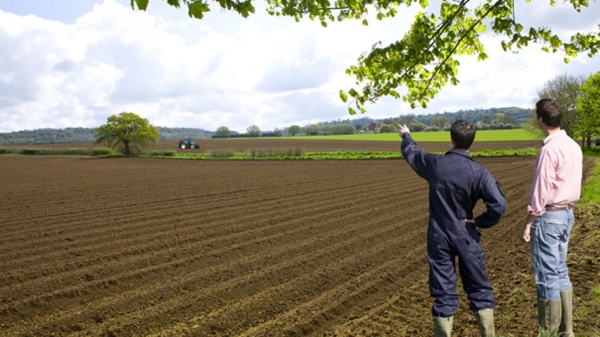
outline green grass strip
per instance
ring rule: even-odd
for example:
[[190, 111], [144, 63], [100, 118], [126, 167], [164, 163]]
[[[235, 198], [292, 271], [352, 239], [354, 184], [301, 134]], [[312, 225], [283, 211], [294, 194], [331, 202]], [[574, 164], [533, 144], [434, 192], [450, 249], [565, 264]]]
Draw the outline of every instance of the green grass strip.
[[23, 155], [46, 156], [58, 155], [75, 156], [115, 156], [121, 154], [108, 148], [0, 148], [0, 154], [14, 154]]
[[[232, 151], [222, 151], [216, 155], [208, 153], [197, 153], [173, 154], [166, 156], [159, 153], [154, 153], [139, 155], [143, 157], [156, 157], [182, 159], [211, 160], [358, 160], [381, 159], [401, 159], [403, 155], [398, 151], [343, 151], [321, 152], [309, 152], [291, 155], [287, 154], [277, 154], [271, 155], [267, 154], [259, 156], [253, 154], [249, 152], [240, 153], [236, 153]], [[536, 156], [539, 149], [529, 148], [525, 149], [493, 150], [489, 150], [470, 152], [471, 157], [487, 157], [510, 156]], [[442, 154], [445, 152], [432, 152], [431, 153]]]
[[[301, 149], [293, 148], [284, 149], [270, 148], [264, 149], [254, 149], [251, 151], [238, 153], [230, 149], [225, 149], [204, 153], [179, 153], [174, 150], [154, 150], [144, 153], [135, 156], [142, 157], [206, 160], [357, 160], [380, 159], [399, 159], [403, 157], [399, 151], [342, 151], [320, 152], [310, 152], [302, 153]], [[78, 148], [60, 149], [51, 148], [39, 149], [28, 148], [24, 149], [6, 149], [0, 148], [0, 154], [27, 155], [32, 155], [43, 156], [50, 155], [103, 156], [123, 156], [122, 154], [106, 148], [82, 149]], [[536, 156], [539, 149], [531, 148], [524, 149], [488, 150], [470, 152], [471, 157], [523, 156]], [[442, 154], [445, 152], [431, 152], [438, 154]]]
[[[597, 250], [600, 245], [600, 229], [598, 216], [600, 216], [600, 157], [598, 157], [594, 167], [582, 189], [582, 195], [580, 200], [577, 204], [577, 209], [583, 212], [586, 225], [585, 238], [582, 243], [591, 251]], [[600, 328], [600, 318], [597, 314], [600, 310], [600, 282], [598, 278], [588, 296], [583, 297], [584, 300], [578, 306], [577, 310], [574, 314], [595, 319], [596, 326]], [[579, 236], [580, 226], [574, 226], [574, 232]], [[583, 334], [576, 334], [576, 337], [583, 337]], [[596, 330], [595, 333], [600, 333], [600, 330]]]
[[582, 207], [587, 208], [596, 206], [600, 204], [600, 158], [596, 158], [596, 165], [588, 178], [587, 183], [583, 186], [582, 191], [582, 195], [577, 207]]
[[[476, 132], [475, 142], [504, 141], [522, 141], [543, 140], [536, 135], [524, 129], [511, 129], [509, 130], [480, 130]], [[366, 133], [364, 134], [342, 135], [306, 136], [282, 137], [270, 138], [252, 138], [255, 139], [291, 139], [314, 140], [335, 140], [358, 141], [392, 141], [399, 142], [400, 140], [398, 133], [392, 133], [374, 134]], [[450, 131], [436, 131], [434, 132], [411, 132], [412, 138], [418, 142], [450, 142]], [[247, 138], [235, 138], [238, 139], [249, 139]]]

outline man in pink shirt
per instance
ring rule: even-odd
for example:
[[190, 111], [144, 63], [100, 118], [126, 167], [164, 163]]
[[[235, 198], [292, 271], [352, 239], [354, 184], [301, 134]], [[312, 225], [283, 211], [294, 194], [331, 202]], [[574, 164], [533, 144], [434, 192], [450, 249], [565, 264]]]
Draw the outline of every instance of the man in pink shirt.
[[530, 191], [528, 207], [528, 215], [520, 234], [522, 241], [529, 242], [538, 299], [538, 319], [540, 327], [546, 331], [560, 331], [560, 336], [573, 337], [572, 316], [572, 284], [569, 278], [566, 260], [570, 233], [574, 222], [573, 206], [580, 198], [582, 175], [582, 163], [583, 159], [581, 147], [560, 128], [562, 112], [557, 102], [549, 99], [542, 99], [536, 105], [536, 115], [538, 124], [547, 136], [544, 141], [536, 160], [533, 181]]

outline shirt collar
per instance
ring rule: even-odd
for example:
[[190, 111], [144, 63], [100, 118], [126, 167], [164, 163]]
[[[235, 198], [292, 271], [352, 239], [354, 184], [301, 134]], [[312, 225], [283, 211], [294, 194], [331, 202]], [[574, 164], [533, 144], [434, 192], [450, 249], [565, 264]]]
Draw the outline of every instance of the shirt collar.
[[544, 140], [543, 143], [544, 145], [548, 143], [550, 141], [561, 136], [566, 135], [566, 133], [563, 129], [560, 130], [548, 135]]
[[444, 155], [454, 154], [463, 156], [472, 160], [472, 159], [468, 153], [468, 152], [462, 149], [460, 149], [454, 148], [450, 150]]

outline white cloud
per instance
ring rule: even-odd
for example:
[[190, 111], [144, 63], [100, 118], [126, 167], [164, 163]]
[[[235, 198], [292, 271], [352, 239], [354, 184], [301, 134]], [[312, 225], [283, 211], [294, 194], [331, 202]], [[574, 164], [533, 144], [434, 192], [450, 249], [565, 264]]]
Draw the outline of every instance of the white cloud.
[[[379, 21], [370, 16], [370, 27], [363, 27], [360, 21], [334, 22], [324, 29], [319, 22], [307, 20], [297, 23], [291, 18], [270, 17], [259, 7], [256, 14], [244, 19], [235, 13], [215, 11], [202, 20], [188, 19], [185, 9], [175, 9], [160, 1], [152, 1], [147, 12], [132, 11], [127, 0], [98, 0], [93, 9], [74, 20], [55, 21], [32, 15], [16, 15], [0, 10], [0, 132], [42, 128], [95, 127], [106, 122], [107, 116], [124, 111], [135, 112], [157, 126], [203, 128], [211, 131], [222, 125], [241, 132], [254, 123], [264, 130], [350, 117], [338, 93], [354, 86], [354, 79], [345, 74], [345, 70], [376, 42], [381, 40], [384, 45], [402, 37], [417, 8], [412, 8], [395, 18]], [[490, 58], [484, 62], [462, 57], [458, 87], [448, 86], [432, 101], [428, 109], [411, 110], [403, 102], [386, 98], [369, 107], [368, 117], [378, 118], [404, 114], [488, 107], [531, 105], [536, 90], [547, 80], [564, 72], [589, 74], [600, 70], [598, 59], [577, 58], [566, 68], [561, 56], [542, 53], [533, 48], [515, 54], [501, 52], [499, 37], [485, 35], [486, 45]], [[557, 16], [556, 12], [548, 12], [544, 10], [531, 11], [529, 20], [533, 24]], [[588, 9], [576, 24], [586, 29], [583, 22], [596, 22]], [[527, 12], [519, 6], [517, 15]]]
[[522, 107], [530, 107], [534, 105], [537, 97], [537, 91], [542, 88], [545, 82], [558, 75], [566, 73], [574, 75], [589, 75], [600, 70], [600, 59], [596, 58], [590, 59], [586, 56], [582, 55], [574, 59], [567, 65], [564, 61], [564, 55], [543, 52], [535, 47], [528, 49], [521, 50], [517, 53], [503, 52], [500, 43], [500, 37], [486, 37], [486, 48], [490, 58], [480, 63], [473, 57], [462, 58], [458, 77], [460, 81], [458, 86], [447, 86], [429, 105], [427, 110], [434, 112], [464, 110], [478, 108], [505, 107], [517, 106]]

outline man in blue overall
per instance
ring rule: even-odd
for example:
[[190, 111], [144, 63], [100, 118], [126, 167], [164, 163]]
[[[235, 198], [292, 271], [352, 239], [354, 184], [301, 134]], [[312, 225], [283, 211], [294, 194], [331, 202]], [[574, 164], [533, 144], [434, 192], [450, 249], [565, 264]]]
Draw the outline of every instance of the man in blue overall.
[[[490, 228], [499, 222], [503, 215], [506, 207], [506, 201], [499, 185], [487, 169], [472, 160], [467, 151], [474, 140], [476, 131], [473, 125], [466, 121], [460, 119], [451, 125], [451, 137], [453, 148], [444, 155], [431, 154], [419, 148], [412, 138], [406, 125], [400, 126], [400, 135], [402, 139], [401, 152], [407, 162], [419, 176], [429, 183], [429, 220], [427, 236], [427, 258], [429, 265], [429, 281], [430, 293], [434, 300], [432, 311], [434, 330], [434, 337], [451, 336], [453, 316], [459, 304], [456, 288], [455, 258], [458, 257], [460, 276], [466, 293], [470, 302], [470, 308], [474, 311], [482, 337], [494, 336], [494, 309], [496, 305], [492, 292], [492, 285], [486, 274], [486, 267], [484, 255], [481, 245], [481, 235], [476, 228]], [[484, 203], [487, 210], [482, 214], [474, 218], [473, 209], [480, 198]]]

